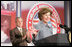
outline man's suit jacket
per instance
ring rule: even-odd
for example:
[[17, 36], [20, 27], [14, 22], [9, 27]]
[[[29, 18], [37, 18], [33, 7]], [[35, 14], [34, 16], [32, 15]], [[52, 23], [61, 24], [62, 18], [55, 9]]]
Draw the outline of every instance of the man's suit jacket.
[[27, 46], [27, 42], [30, 43], [31, 41], [30, 37], [26, 37], [23, 41], [22, 39], [26, 34], [26, 30], [22, 28], [23, 32], [22, 30], [23, 35], [21, 35], [21, 34], [17, 27], [15, 28], [14, 29], [10, 31], [10, 39], [12, 43], [13, 46]]

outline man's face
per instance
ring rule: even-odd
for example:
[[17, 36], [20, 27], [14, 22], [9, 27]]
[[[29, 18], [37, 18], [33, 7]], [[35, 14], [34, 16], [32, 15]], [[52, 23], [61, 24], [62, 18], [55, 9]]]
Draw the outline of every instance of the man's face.
[[22, 18], [18, 18], [17, 21], [17, 25], [18, 27], [22, 27], [23, 26], [23, 22]]

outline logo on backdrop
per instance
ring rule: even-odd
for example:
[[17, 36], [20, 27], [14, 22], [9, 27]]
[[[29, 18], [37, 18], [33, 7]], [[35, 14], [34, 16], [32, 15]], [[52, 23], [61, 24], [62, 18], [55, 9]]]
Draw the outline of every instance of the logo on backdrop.
[[38, 2], [40, 3], [34, 4], [34, 5], [30, 10], [27, 16], [26, 27], [28, 31], [31, 27], [32, 26], [38, 23], [39, 22], [38, 13], [41, 8], [46, 7], [50, 9], [52, 12], [53, 10], [53, 13], [51, 17], [51, 23], [53, 27], [57, 28], [56, 32], [59, 33], [60, 33], [60, 27], [59, 29], [60, 20], [59, 16], [57, 12], [54, 7], [47, 3], [42, 2]]

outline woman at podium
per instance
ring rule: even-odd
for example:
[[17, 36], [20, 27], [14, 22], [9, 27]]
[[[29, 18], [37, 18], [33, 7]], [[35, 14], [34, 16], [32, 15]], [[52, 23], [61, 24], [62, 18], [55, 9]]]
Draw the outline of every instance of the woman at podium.
[[[51, 20], [52, 12], [49, 8], [43, 8], [39, 10], [41, 11], [38, 12], [38, 17], [40, 21], [39, 21], [37, 25], [34, 25], [34, 29], [32, 26], [32, 30], [35, 35], [33, 40], [35, 44], [35, 41], [42, 40], [43, 39], [51, 36], [55, 34], [53, 34], [53, 29], [51, 24]], [[61, 43], [61, 41], [62, 43], [61, 39], [62, 40], [65, 40], [63, 39], [65, 38], [59, 39], [61, 37], [62, 36], [66, 37], [63, 35], [58, 35], [57, 37], [60, 36], [59, 38], [58, 38], [60, 42], [57, 43]], [[65, 30], [61, 28], [61, 32], [62, 30], [61, 34], [65, 34]], [[52, 43], [53, 38], [51, 41]], [[43, 40], [42, 44], [44, 42]], [[56, 42], [55, 40], [54, 42]], [[62, 42], [64, 42], [66, 41], [64, 41]], [[37, 31], [38, 31], [38, 32], [37, 33]], [[56, 37], [55, 37], [55, 38], [56, 38]]]
[[37, 25], [34, 25], [35, 30], [34, 28], [33, 31], [36, 32], [35, 28], [36, 29], [38, 30], [38, 33], [35, 33], [35, 40], [39, 40], [47, 37], [53, 35], [52, 29], [52, 25], [47, 23], [51, 23], [50, 18], [52, 14], [52, 11], [48, 8], [44, 8], [40, 9], [40, 11], [38, 13], [38, 17], [40, 21], [39, 22]]

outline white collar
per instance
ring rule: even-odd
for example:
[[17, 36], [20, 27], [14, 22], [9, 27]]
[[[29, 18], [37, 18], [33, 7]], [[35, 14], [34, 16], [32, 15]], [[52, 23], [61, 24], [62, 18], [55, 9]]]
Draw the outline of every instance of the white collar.
[[22, 28], [21, 27], [17, 27], [20, 32], [20, 28], [22, 31]]

